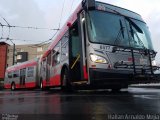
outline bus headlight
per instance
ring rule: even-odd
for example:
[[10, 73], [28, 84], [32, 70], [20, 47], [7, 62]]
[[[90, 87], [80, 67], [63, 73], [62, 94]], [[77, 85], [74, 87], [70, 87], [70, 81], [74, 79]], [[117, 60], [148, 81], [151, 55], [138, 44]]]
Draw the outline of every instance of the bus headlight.
[[93, 54], [90, 54], [91, 61], [95, 62], [96, 63], [107, 63], [107, 60], [103, 57]]
[[157, 66], [156, 61], [154, 59], [152, 62], [152, 66]]

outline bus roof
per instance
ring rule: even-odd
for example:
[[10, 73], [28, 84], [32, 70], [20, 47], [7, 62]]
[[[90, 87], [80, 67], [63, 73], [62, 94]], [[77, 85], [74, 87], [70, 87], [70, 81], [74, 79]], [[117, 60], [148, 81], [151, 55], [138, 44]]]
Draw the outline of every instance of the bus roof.
[[[83, 9], [82, 4], [81, 2], [76, 9], [71, 15], [67, 21], [63, 26], [61, 30], [60, 30], [58, 34], [53, 41], [46, 52], [43, 56], [42, 59], [47, 56], [45, 55], [49, 53], [48, 52], [52, 50], [54, 47], [61, 39], [68, 29], [68, 23], [72, 25], [76, 20], [77, 18], [77, 14]], [[140, 15], [139, 14], [132, 11], [128, 10], [127, 9], [116, 6], [106, 3], [96, 1], [97, 6], [99, 4], [100, 4], [104, 5], [110, 9], [107, 9], [108, 12], [120, 13], [125, 16], [131, 17], [135, 19], [137, 19], [143, 21]], [[98, 11], [98, 8], [97, 9]], [[114, 10], [111, 10], [112, 9]]]
[[10, 72], [22, 69], [27, 67], [36, 66], [38, 64], [38, 60], [40, 59], [35, 59], [28, 61], [18, 64], [15, 65], [7, 68], [6, 71], [6, 72]]

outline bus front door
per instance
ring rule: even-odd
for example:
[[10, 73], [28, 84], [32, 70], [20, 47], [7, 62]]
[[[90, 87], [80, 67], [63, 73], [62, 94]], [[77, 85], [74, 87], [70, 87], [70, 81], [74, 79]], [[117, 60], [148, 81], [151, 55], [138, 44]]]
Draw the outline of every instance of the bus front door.
[[79, 27], [78, 22], [75, 22], [71, 28], [70, 26], [69, 37], [70, 35], [69, 40], [70, 38], [69, 43], [69, 78], [72, 83], [81, 82], [83, 79], [83, 63], [82, 56], [83, 58], [82, 53], [82, 46], [80, 34], [80, 30], [78, 29]]

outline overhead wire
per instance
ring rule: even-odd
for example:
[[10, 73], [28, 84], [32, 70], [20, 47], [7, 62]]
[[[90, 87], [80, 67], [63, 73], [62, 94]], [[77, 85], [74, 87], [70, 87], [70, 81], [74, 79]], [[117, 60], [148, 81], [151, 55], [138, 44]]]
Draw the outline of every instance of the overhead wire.
[[74, 0], [72, 0], [71, 7], [69, 11], [69, 17], [70, 15], [71, 14], [74, 2]]
[[8, 25], [0, 24], [0, 26], [12, 28], [19, 28], [30, 29], [41, 30], [39, 29], [46, 30], [60, 30], [57, 28], [51, 29], [49, 28], [45, 28], [35, 27], [31, 26], [33, 27], [29, 26], [28, 27], [26, 26], [20, 26], [12, 25]]
[[49, 42], [55, 37], [58, 32], [59, 31], [56, 31], [53, 36], [49, 39], [40, 43], [30, 46], [31, 47], [36, 46], [34, 47], [39, 46], [37, 47], [42, 46], [43, 46], [43, 45], [48, 43], [46, 42]]
[[[58, 31], [59, 29], [60, 31], [62, 17], [63, 15], [64, 8], [65, 4], [65, 0], [64, 0], [62, 6], [61, 12], [59, 26], [58, 24], [58, 29], [53, 35], [51, 38], [43, 42], [39, 43], [35, 45], [34, 46], [40, 46], [44, 44], [45, 43], [52, 41], [53, 38], [57, 35]], [[33, 46], [29, 46], [32, 47], [33, 47]]]
[[63, 2], [63, 4], [60, 17], [59, 28], [61, 27], [61, 22], [63, 13], [65, 2], [65, 0]]
[[[64, 10], [65, 2], [65, 0], [63, 1], [62, 10], [61, 11], [59, 24], [57, 29], [42, 28], [38, 27], [30, 27], [22, 26], [10, 25], [7, 20], [0, 15], [0, 16], [7, 24], [7, 25], [0, 23], [0, 25], [2, 28], [2, 33], [0, 39], [3, 40], [1, 39], [12, 40], [27, 41], [32, 41], [34, 40], [29, 40], [17, 39], [9, 38], [10, 36], [10, 28], [18, 28], [33, 29], [37, 29], [35, 30], [39, 29], [43, 29], [54, 30], [56, 31], [51, 38], [45, 41], [41, 41], [41, 42], [35, 45], [36, 46], [42, 46], [44, 44], [48, 44], [48, 42], [50, 42], [56, 35], [60, 29], [61, 25], [62, 18]], [[4, 39], [3, 34], [3, 29], [4, 27], [8, 27], [9, 29], [9, 33], [6, 39], [5, 37]], [[74, 0], [72, 2], [72, 3], [70, 11], [71, 12], [73, 5]]]
[[[3, 39], [6, 40], [4, 39], [8, 40], [19, 41], [27, 41], [25, 42], [30, 41], [34, 41], [32, 40], [28, 40], [15, 38], [7, 38], [9, 37], [5, 38], [1, 37], [0, 39], [3, 40]], [[42, 41], [35, 41], [38, 42], [44, 42]]]
[[[12, 41], [12, 45], [13, 43], [15, 46], [15, 42], [14, 44], [13, 41], [10, 39], [9, 39], [11, 30], [10, 32], [10, 25], [8, 21], [3, 17], [0, 15], [1, 18], [5, 21], [7, 25], [9, 30], [8, 35], [6, 39], [6, 42], [8, 39], [11, 43]], [[1, 39], [2, 41], [2, 36]], [[3, 26], [4, 28], [4, 25]]]

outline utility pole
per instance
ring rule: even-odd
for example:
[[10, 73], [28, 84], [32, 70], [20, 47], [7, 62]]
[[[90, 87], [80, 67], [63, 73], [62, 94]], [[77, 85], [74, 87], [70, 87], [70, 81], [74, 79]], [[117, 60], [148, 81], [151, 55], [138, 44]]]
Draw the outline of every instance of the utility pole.
[[13, 63], [12, 63], [14, 66], [15, 62], [15, 43], [9, 38], [10, 32], [10, 27], [11, 27], [7, 20], [6, 19], [2, 17], [3, 19], [7, 24], [9, 28], [9, 32], [8, 36], [6, 40], [10, 40], [12, 42], [13, 46]]
[[11, 39], [7, 38], [7, 40], [10, 40], [12, 42], [13, 46], [13, 60], [12, 65], [16, 64], [15, 63], [15, 50], [16, 52], [15, 44]]

